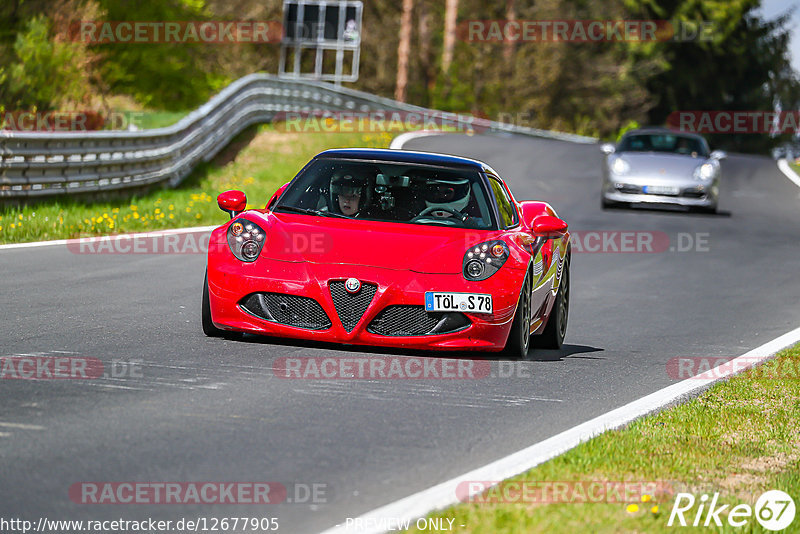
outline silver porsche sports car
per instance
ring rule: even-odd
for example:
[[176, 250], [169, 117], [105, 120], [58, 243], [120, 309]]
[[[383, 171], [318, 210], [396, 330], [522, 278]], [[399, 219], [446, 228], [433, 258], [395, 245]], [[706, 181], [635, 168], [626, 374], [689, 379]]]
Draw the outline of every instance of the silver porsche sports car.
[[704, 138], [698, 135], [657, 128], [631, 130], [622, 137], [617, 145], [605, 144], [600, 147], [607, 156], [603, 171], [602, 204], [603, 208], [632, 203], [650, 203], [678, 205], [703, 211], [716, 212], [718, 204], [721, 169], [720, 162], [727, 155], [721, 151], [711, 152]]

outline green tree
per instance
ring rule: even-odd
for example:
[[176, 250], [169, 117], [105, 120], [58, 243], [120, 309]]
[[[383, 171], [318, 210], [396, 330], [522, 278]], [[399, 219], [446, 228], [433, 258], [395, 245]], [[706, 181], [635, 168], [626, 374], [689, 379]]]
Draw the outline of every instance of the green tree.
[[[633, 16], [673, 20], [676, 29], [688, 27], [691, 35], [692, 25], [709, 24], [710, 31], [691, 40], [676, 39], [661, 43], [644, 52], [659, 60], [663, 69], [646, 80], [646, 86], [655, 103], [649, 113], [649, 123], [662, 125], [672, 112], [684, 110], [771, 111], [779, 104], [785, 109], [794, 109], [800, 99], [800, 84], [789, 60], [789, 14], [770, 20], [763, 20], [756, 11], [761, 3], [757, 0], [731, 0], [724, 2], [683, 0], [638, 2], [626, 0]], [[712, 144], [736, 150], [764, 151], [782, 138], [765, 135], [744, 134], [709, 136]]]
[[51, 25], [49, 19], [43, 15], [37, 15], [26, 23], [22, 32], [17, 35], [13, 48], [15, 60], [7, 69], [6, 81], [11, 105], [21, 108], [36, 108], [44, 110], [69, 107], [85, 100], [87, 94], [91, 93], [90, 83], [84, 67], [88, 60], [86, 49], [77, 44], [54, 41], [51, 36]]

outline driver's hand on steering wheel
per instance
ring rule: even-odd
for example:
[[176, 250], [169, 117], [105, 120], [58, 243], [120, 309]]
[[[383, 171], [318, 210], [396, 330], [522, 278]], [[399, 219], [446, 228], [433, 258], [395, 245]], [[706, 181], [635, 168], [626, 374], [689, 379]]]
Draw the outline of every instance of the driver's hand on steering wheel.
[[453, 217], [455, 215], [454, 214], [448, 211], [444, 210], [435, 210], [430, 212], [430, 214], [436, 217], [445, 218]]

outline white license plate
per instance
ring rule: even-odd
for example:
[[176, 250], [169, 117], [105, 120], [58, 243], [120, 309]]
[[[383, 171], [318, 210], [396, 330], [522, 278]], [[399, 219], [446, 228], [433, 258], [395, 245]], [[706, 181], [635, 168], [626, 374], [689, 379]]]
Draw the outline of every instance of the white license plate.
[[488, 294], [454, 293], [437, 292], [425, 292], [425, 303], [426, 311], [437, 312], [443, 311], [448, 312], [486, 313], [491, 314], [493, 309], [492, 304], [492, 296]]
[[642, 191], [646, 194], [663, 195], [677, 195], [679, 192], [679, 188], [675, 186], [644, 186]]

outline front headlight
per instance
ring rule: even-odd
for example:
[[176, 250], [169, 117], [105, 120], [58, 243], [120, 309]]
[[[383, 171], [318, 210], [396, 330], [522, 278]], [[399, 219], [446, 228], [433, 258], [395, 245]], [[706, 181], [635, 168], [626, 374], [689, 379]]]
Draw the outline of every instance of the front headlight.
[[630, 171], [630, 165], [626, 161], [619, 157], [616, 157], [613, 161], [610, 166], [611, 172], [616, 175], [623, 175]]
[[247, 219], [241, 218], [232, 222], [228, 229], [227, 236], [228, 245], [233, 255], [242, 262], [253, 262], [258, 258], [265, 242], [265, 233], [262, 228]]
[[479, 281], [487, 279], [499, 270], [509, 257], [509, 250], [507, 244], [500, 240], [494, 240], [475, 245], [469, 248], [464, 255], [462, 263], [462, 272], [465, 279], [472, 281]]
[[713, 179], [714, 175], [715, 175], [717, 170], [717, 166], [708, 162], [701, 165], [695, 169], [694, 176], [695, 179], [706, 181]]

